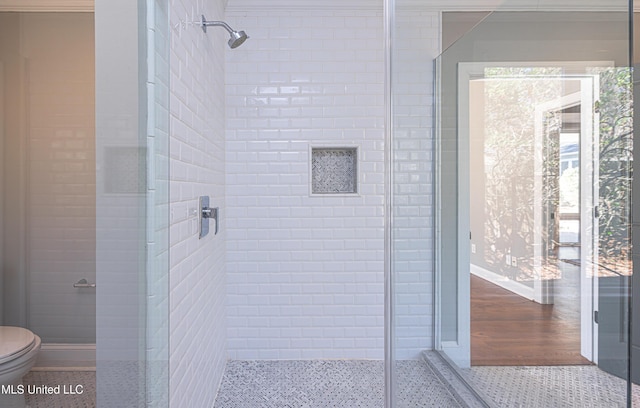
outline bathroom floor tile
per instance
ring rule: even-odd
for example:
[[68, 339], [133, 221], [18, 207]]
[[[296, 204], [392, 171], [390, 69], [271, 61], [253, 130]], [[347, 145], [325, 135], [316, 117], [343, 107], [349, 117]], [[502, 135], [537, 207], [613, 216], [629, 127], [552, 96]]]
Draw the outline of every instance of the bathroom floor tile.
[[[96, 375], [95, 371], [30, 371], [23, 379], [23, 384], [25, 387], [25, 396], [27, 408], [94, 408], [96, 405]], [[43, 387], [54, 387], [48, 389]]]
[[[595, 366], [581, 366], [526, 366], [474, 367], [463, 371], [474, 386], [483, 392], [484, 397], [489, 399], [495, 406], [502, 407], [552, 407], [565, 408], [582, 407], [589, 408], [612, 407], [626, 407], [627, 386], [625, 381], [606, 373]], [[640, 400], [640, 390], [634, 385], [632, 397], [635, 406]]]
[[[382, 408], [384, 404], [384, 366], [382, 361], [360, 360], [331, 360], [279, 361], [228, 361], [227, 366], [214, 408], [285, 408], [318, 408], [331, 407]], [[409, 408], [432, 407], [460, 407], [457, 402], [423, 361], [398, 361], [397, 365], [398, 385], [397, 406]]]

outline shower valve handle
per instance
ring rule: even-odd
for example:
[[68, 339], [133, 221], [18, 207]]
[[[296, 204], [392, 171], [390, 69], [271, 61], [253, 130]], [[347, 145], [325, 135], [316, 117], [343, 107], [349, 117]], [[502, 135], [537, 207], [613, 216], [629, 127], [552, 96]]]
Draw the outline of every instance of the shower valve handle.
[[202, 210], [202, 218], [205, 219], [211, 219], [215, 222], [214, 233], [215, 236], [218, 232], [218, 219], [219, 207], [203, 207]]
[[205, 218], [210, 218], [217, 219], [217, 217], [218, 207], [212, 208], [211, 208], [206, 207], [202, 209], [202, 217]]
[[199, 200], [200, 202], [200, 231], [199, 238], [202, 238], [208, 234], [209, 228], [209, 219], [212, 219], [215, 223], [214, 235], [218, 233], [219, 225], [219, 207], [209, 207], [209, 196], [201, 196]]

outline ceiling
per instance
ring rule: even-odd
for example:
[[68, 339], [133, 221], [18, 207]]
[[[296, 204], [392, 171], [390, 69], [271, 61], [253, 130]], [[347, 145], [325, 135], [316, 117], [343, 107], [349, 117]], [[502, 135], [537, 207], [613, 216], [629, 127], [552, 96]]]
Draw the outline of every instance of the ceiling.
[[[393, 0], [397, 9], [413, 9], [441, 11], [461, 11], [514, 10], [541, 10], [560, 11], [564, 10], [597, 11], [619, 11], [626, 12], [628, 8], [627, 0]], [[299, 10], [326, 9], [339, 10], [383, 10], [384, 0], [227, 0], [227, 10], [231, 11], [246, 10], [272, 10], [276, 9]], [[0, 11], [93, 11], [94, 5], [94, 0], [0, 0]], [[640, 3], [634, 7], [636, 11], [640, 11]]]
[[[395, 8], [410, 8], [447, 11], [460, 10], [472, 11], [477, 10], [493, 10], [497, 9], [508, 10], [563, 10], [624, 11], [628, 10], [627, 0], [394, 0]], [[384, 0], [228, 0], [227, 10], [234, 10], [279, 9], [360, 9], [383, 9]]]

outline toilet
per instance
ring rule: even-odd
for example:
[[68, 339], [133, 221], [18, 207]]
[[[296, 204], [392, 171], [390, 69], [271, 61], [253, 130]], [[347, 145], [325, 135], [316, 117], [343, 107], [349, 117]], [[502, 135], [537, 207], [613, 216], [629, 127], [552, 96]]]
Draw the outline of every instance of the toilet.
[[25, 408], [25, 396], [27, 392], [27, 388], [22, 386], [22, 377], [27, 374], [36, 361], [37, 356], [41, 346], [41, 339], [32, 332], [24, 328], [8, 326], [0, 326], [0, 407], [15, 408]]

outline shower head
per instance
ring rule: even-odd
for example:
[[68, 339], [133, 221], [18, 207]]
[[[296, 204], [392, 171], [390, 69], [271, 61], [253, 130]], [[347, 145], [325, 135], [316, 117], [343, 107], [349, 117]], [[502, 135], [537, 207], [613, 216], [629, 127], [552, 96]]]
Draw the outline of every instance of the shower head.
[[231, 37], [228, 42], [229, 47], [233, 49], [238, 47], [243, 44], [248, 37], [244, 31], [236, 31], [231, 28], [228, 24], [222, 21], [207, 21], [203, 14], [201, 17], [201, 23], [202, 29], [206, 34], [208, 26], [220, 26], [226, 29], [229, 33]]

